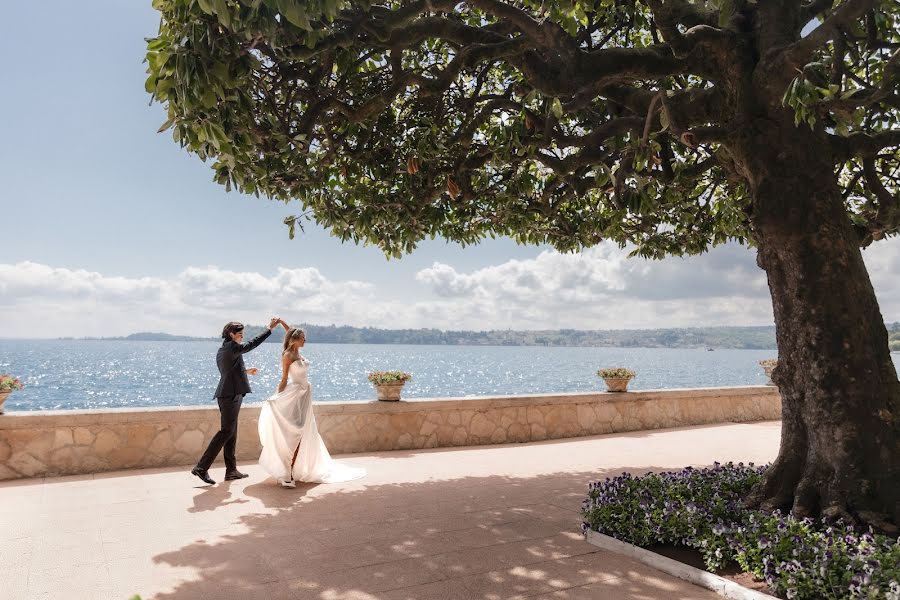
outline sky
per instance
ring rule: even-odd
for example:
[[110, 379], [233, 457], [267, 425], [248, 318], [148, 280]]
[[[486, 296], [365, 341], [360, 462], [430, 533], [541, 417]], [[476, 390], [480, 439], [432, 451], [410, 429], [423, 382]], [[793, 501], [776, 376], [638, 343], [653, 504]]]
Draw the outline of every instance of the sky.
[[[180, 149], [168, 133], [155, 133], [165, 118], [163, 107], [150, 104], [145, 89], [144, 38], [154, 36], [159, 20], [148, 1], [94, 0], [78, 4], [56, 0], [49, 3], [11, 3], [3, 9], [7, 30], [0, 38], [0, 52], [7, 58], [0, 98], [3, 132], [0, 141], [0, 204], [4, 226], [0, 241], [0, 338], [41, 338], [126, 335], [139, 330], [214, 336], [229, 319], [259, 324], [276, 314], [292, 322], [400, 328], [479, 329], [607, 329], [772, 324], [772, 310], [764, 273], [755, 265], [755, 251], [734, 245], [721, 246], [702, 256], [651, 261], [626, 258], [627, 252], [607, 242], [578, 254], [559, 254], [547, 247], [521, 246], [505, 238], [465, 248], [439, 240], [424, 243], [408, 257], [387, 260], [377, 248], [344, 244], [313, 224], [291, 241], [282, 220], [300, 207], [229, 192], [213, 181], [209, 166]], [[895, 237], [863, 252], [886, 320], [900, 320], [900, 242]]]

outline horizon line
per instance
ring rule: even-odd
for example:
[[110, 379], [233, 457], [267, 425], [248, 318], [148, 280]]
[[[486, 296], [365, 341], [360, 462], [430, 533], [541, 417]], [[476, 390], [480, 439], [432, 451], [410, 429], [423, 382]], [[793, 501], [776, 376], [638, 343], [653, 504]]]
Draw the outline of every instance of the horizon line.
[[[499, 329], [446, 329], [419, 327], [393, 328], [389, 329], [370, 325], [363, 326], [301, 323], [301, 325], [328, 328], [374, 329], [384, 331], [437, 331], [443, 333], [481, 333], [504, 332], [531, 333], [558, 332], [570, 331], [577, 332], [627, 332], [660, 330], [669, 331], [704, 329], [735, 329], [774, 328], [774, 323], [766, 325], [696, 325], [676, 327], [628, 327], [612, 329], [580, 329], [571, 327], [550, 329], [515, 329], [511, 328]], [[202, 335], [176, 334], [160, 331], [148, 331], [144, 330], [122, 335], [94, 336], [17, 337], [10, 337], [0, 336], [0, 341], [59, 341], [63, 340], [82, 341], [123, 340], [132, 335], [146, 334], [194, 338], [200, 340], [217, 339], [221, 336], [215, 334], [207, 336]], [[265, 328], [264, 325], [245, 324], [245, 327], [256, 327]]]

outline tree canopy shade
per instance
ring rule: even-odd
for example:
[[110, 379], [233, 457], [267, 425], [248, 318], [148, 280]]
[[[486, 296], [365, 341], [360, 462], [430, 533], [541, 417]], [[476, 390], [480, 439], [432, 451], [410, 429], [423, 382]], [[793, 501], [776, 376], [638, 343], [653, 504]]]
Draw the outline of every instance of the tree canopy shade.
[[[849, 2], [832, 11], [830, 3], [716, 2], [502, 0], [389, 2], [382, 5], [338, 0], [302, 1], [156, 0], [163, 17], [159, 37], [149, 42], [147, 90], [167, 105], [176, 140], [201, 156], [214, 158], [217, 179], [228, 186], [285, 200], [297, 198], [342, 239], [364, 240], [397, 255], [428, 235], [470, 243], [494, 233], [570, 251], [608, 239], [636, 244], [642, 255], [695, 253], [726, 239], [753, 240], [746, 175], [728, 142], [745, 134], [753, 108], [735, 111], [735, 104], [750, 105], [758, 95], [796, 107], [798, 122], [822, 131], [821, 139], [832, 146], [847, 209], [865, 242], [896, 232], [900, 223], [897, 158], [899, 12], [896, 2]], [[815, 18], [825, 22], [801, 40], [801, 28]]]
[[287, 221], [291, 231], [309, 214], [343, 240], [371, 242], [392, 256], [413, 250], [418, 241], [436, 235], [467, 244], [495, 234], [572, 251], [611, 239], [649, 257], [700, 252], [727, 239], [756, 244], [772, 291], [781, 366], [774, 372], [784, 400], [782, 452], [754, 501], [807, 514], [850, 515], [890, 530], [900, 521], [900, 386], [888, 353], [886, 332], [859, 248], [900, 229], [900, 3], [895, 0], [714, 0], [388, 0], [379, 4], [361, 0], [153, 0], [162, 17], [159, 36], [148, 41], [149, 93], [166, 105], [175, 140], [213, 165], [216, 179], [227, 186], [287, 201], [299, 198], [305, 212]]

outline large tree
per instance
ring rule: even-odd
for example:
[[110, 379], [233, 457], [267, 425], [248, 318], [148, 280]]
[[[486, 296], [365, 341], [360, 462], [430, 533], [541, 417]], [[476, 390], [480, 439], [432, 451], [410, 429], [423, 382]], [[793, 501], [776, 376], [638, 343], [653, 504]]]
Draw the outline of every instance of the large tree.
[[784, 398], [781, 451], [751, 502], [807, 515], [850, 516], [891, 531], [900, 521], [900, 385], [889, 354], [886, 329], [859, 249], [900, 228], [900, 4], [895, 0], [713, 0], [384, 0], [380, 4], [365, 0], [153, 0], [162, 17], [158, 37], [148, 40], [149, 92], [166, 106], [175, 140], [212, 164], [218, 182], [245, 192], [301, 203], [303, 214], [286, 221], [291, 231], [310, 215], [342, 239], [375, 244], [391, 256], [411, 251], [423, 238], [439, 236], [467, 244], [495, 234], [572, 251], [610, 239], [650, 257], [699, 252], [730, 239], [755, 245], [772, 293], [780, 361], [774, 377]]

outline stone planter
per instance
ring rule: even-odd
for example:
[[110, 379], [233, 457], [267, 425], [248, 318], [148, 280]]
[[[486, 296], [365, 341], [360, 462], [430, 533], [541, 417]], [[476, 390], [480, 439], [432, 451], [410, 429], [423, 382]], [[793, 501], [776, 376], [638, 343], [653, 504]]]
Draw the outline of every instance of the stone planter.
[[631, 378], [603, 378], [607, 386], [607, 391], [612, 392], [627, 392], [627, 387], [629, 383]]
[[399, 383], [381, 384], [373, 384], [375, 387], [377, 395], [377, 399], [381, 401], [400, 401], [401, 391], [405, 383], [406, 382], [397, 382]]
[[7, 398], [11, 393], [12, 392], [0, 392], [0, 414], [4, 414], [3, 404], [4, 404]]
[[772, 376], [774, 369], [777, 365], [777, 363], [773, 364], [765, 364], [764, 365], [762, 361], [759, 363], [768, 379], [766, 385], [771, 386], [775, 386], [775, 384], [772, 380]]

